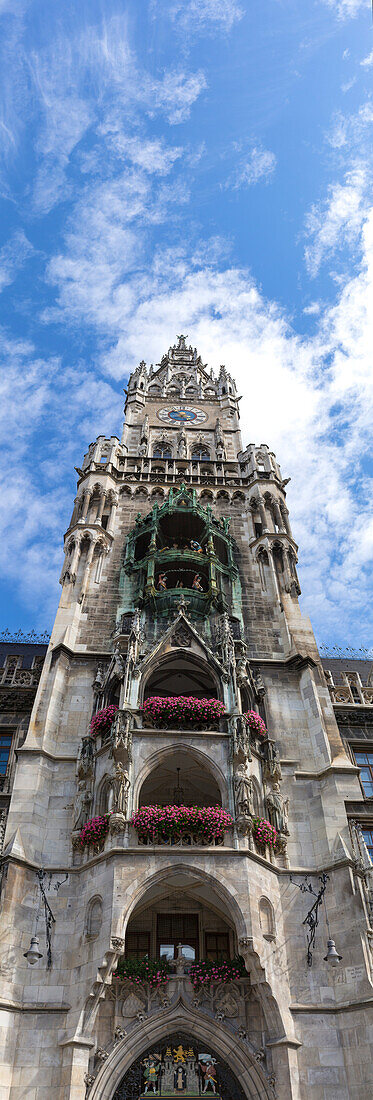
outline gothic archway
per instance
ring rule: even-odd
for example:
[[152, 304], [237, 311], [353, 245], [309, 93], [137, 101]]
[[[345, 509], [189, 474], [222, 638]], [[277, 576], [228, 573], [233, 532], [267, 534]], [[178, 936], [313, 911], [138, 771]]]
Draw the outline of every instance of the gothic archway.
[[[198, 1053], [210, 1054], [219, 1061], [220, 1078], [224, 1091], [222, 1095], [223, 1100], [231, 1100], [226, 1084], [232, 1082], [234, 1100], [273, 1100], [274, 1095], [272, 1086], [247, 1042], [231, 1032], [218, 1020], [210, 1020], [194, 1010], [188, 1011], [181, 1001], [171, 1012], [162, 1013], [162, 1018], [147, 1020], [145, 1039], [144, 1026], [141, 1022], [132, 1033], [130, 1043], [125, 1036], [113, 1049], [99, 1071], [89, 1093], [89, 1100], [128, 1100], [132, 1100], [133, 1088], [137, 1087], [136, 1078], [136, 1068], [139, 1061], [174, 1037], [183, 1036]], [[206, 1098], [214, 1094], [209, 1090], [204, 1094]], [[132, 1068], [134, 1081], [130, 1077]]]
[[151, 667], [145, 681], [142, 686], [143, 699], [153, 695], [164, 696], [186, 695], [201, 698], [205, 697], [214, 698], [222, 697], [213, 671], [205, 661], [181, 650], [177, 650], [174, 654], [168, 654]]
[[[201, 1095], [206, 1082], [207, 1057], [210, 1055], [214, 1083], [217, 1094], [225, 1100], [246, 1100], [244, 1091], [227, 1063], [219, 1057], [215, 1049], [204, 1050], [205, 1042], [196, 1043], [195, 1036], [184, 1031], [177, 1031], [167, 1035], [165, 1039], [146, 1052], [146, 1056], [140, 1056], [127, 1071], [114, 1094], [112, 1100], [136, 1100], [146, 1090], [148, 1072], [146, 1063], [154, 1068], [156, 1096], [170, 1095], [172, 1088], [177, 1088], [182, 1099], [183, 1093], [197, 1097]], [[212, 1095], [213, 1089], [211, 1084], [206, 1090], [206, 1096]]]
[[[224, 805], [228, 808], [229, 800], [226, 780], [217, 764], [200, 751], [181, 742], [174, 746], [163, 748], [154, 753], [144, 764], [134, 783], [134, 806], [157, 802], [175, 802], [174, 796], [170, 800], [170, 783], [174, 788], [177, 781], [177, 768], [181, 769], [179, 779], [184, 791], [182, 801], [188, 804], [198, 803], [198, 805]], [[162, 796], [161, 800], [150, 788], [163, 779], [163, 771], [166, 784], [160, 790]]]

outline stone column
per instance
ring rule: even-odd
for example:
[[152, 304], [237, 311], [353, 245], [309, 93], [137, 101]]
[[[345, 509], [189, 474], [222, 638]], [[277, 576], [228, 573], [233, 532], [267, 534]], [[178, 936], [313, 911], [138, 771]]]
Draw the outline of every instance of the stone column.
[[266, 511], [263, 499], [259, 495], [258, 500], [258, 509], [260, 516], [262, 524], [263, 529], [263, 533], [267, 533], [269, 531]]
[[288, 510], [285, 505], [281, 505], [281, 512], [283, 525], [289, 537], [292, 538], [292, 532], [290, 523], [289, 518], [289, 514]]
[[279, 505], [275, 497], [272, 504], [275, 522], [277, 525], [280, 531], [284, 531], [284, 522]]
[[91, 540], [88, 551], [82, 580], [81, 591], [79, 597], [79, 602], [81, 602], [85, 594], [88, 583], [89, 573], [92, 561], [95, 548], [95, 541]]
[[70, 565], [70, 572], [71, 580], [75, 581], [77, 569], [81, 546], [81, 540], [78, 536], [75, 539], [75, 545], [72, 559]]
[[92, 493], [92, 489], [87, 489], [83, 494], [83, 499], [81, 517], [81, 521], [87, 522], [87, 518], [89, 510]]
[[96, 516], [95, 523], [97, 524], [101, 524], [102, 518], [103, 513], [106, 501], [107, 495], [106, 491], [102, 491], [100, 495], [99, 503]]
[[113, 529], [114, 523], [115, 513], [118, 501], [116, 500], [118, 499], [113, 499], [111, 505], [110, 513], [109, 518], [108, 525], [107, 529], [109, 533], [113, 533]]

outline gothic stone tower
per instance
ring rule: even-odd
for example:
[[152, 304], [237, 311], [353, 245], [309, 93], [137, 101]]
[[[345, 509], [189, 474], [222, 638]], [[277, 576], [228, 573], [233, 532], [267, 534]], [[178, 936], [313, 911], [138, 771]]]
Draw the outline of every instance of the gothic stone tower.
[[[312, 629], [298, 605], [297, 548], [291, 532], [281, 470], [266, 444], [241, 446], [238, 397], [233, 379], [223, 366], [217, 379], [181, 335], [154, 371], [142, 361], [128, 382], [123, 439], [99, 437], [84, 457], [71, 524], [66, 535], [61, 598], [25, 742], [20, 749], [5, 839], [1, 921], [1, 1100], [134, 1100], [146, 1094], [191, 1097], [205, 1091], [225, 1099], [360, 1100], [373, 1094], [371, 1051], [372, 972], [369, 875], [353, 854], [345, 805], [359, 797], [358, 770], [347, 756], [339, 734]], [[312, 910], [319, 921], [308, 967], [305, 918], [326, 882], [324, 900]], [[323, 957], [333, 936], [342, 958], [334, 970]], [[29, 950], [30, 936], [36, 936], [37, 962]]]

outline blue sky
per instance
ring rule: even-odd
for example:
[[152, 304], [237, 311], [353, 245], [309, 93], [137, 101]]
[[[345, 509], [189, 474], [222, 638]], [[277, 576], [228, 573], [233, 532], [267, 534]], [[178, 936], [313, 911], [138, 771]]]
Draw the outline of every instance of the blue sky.
[[0, 547], [2, 627], [50, 628], [59, 596], [62, 541], [75, 493], [75, 467], [97, 433], [120, 434], [123, 384], [140, 359], [156, 362], [181, 331], [211, 366], [227, 365], [239, 383], [244, 442], [269, 442], [288, 478], [288, 504], [299, 549], [303, 610], [310, 615], [319, 642], [359, 647], [371, 645], [373, 524], [371, 497], [373, 215], [372, 211], [373, 33], [369, 0], [144, 0], [112, 2], [0, 0], [1, 79], [0, 130], [1, 178], [0, 305], [1, 312], [2, 538]]

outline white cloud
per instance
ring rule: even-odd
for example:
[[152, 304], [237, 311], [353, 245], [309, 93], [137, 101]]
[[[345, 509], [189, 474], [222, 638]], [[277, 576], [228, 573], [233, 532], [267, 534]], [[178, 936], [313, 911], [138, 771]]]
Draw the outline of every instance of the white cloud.
[[360, 63], [361, 66], [365, 68], [369, 68], [373, 66], [373, 48], [369, 55], [363, 59]]
[[336, 183], [329, 186], [327, 200], [313, 205], [305, 220], [305, 233], [309, 243], [305, 249], [305, 258], [308, 271], [313, 278], [317, 274], [322, 263], [333, 255], [337, 250], [346, 246], [350, 247], [359, 240], [362, 226], [368, 210], [369, 176], [364, 167], [358, 166], [347, 172], [344, 183]]
[[26, 237], [23, 230], [19, 230], [14, 232], [12, 236], [0, 251], [0, 292], [8, 285], [13, 282], [18, 272], [24, 265], [27, 260], [34, 251], [33, 247]]
[[366, 9], [366, 0], [324, 0], [324, 2], [331, 9], [338, 19], [343, 20], [356, 17], [363, 8]]
[[317, 301], [312, 301], [308, 306], [304, 307], [303, 312], [306, 315], [319, 315], [321, 310], [321, 303]]
[[[176, 28], [183, 33], [205, 32], [214, 28], [228, 33], [236, 23], [244, 16], [244, 7], [235, 0], [171, 0], [166, 10]], [[164, 15], [164, 6], [167, 0], [156, 0], [153, 4], [153, 12], [157, 18], [161, 10]]]
[[226, 188], [230, 188], [236, 190], [246, 186], [254, 185], [260, 182], [268, 183], [274, 174], [276, 163], [276, 158], [274, 153], [259, 146], [253, 146], [249, 152], [240, 157], [237, 164], [225, 184]]

